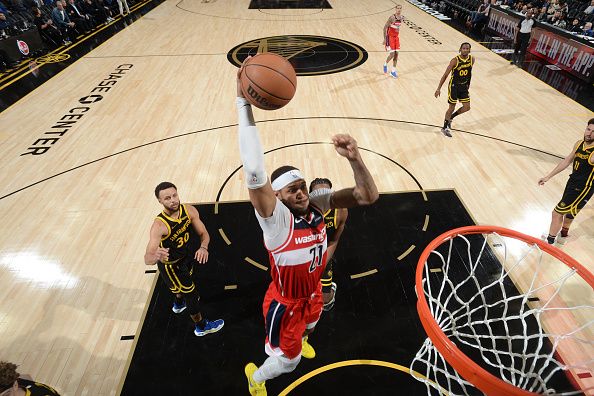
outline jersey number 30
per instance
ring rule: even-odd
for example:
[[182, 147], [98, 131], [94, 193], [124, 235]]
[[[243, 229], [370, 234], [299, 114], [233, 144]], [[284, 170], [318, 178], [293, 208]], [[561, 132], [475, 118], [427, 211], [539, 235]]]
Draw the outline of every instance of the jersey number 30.
[[310, 273], [314, 272], [317, 266], [321, 266], [322, 264], [323, 250], [323, 245], [317, 245], [319, 246], [315, 246], [310, 249], [310, 253], [312, 254], [312, 259], [310, 264], [309, 271]]
[[189, 233], [187, 232], [185, 233], [184, 233], [183, 237], [180, 237], [176, 239], [177, 245], [176, 247], [179, 248], [183, 246], [189, 239]]

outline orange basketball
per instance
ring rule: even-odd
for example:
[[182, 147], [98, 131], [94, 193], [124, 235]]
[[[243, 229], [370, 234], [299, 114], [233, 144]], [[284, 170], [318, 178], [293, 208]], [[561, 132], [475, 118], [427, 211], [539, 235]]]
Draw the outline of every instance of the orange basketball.
[[241, 89], [244, 96], [249, 102], [260, 109], [269, 110], [273, 110], [278, 109], [286, 105], [293, 97], [295, 93], [297, 84], [295, 71], [292, 65], [282, 56], [272, 53], [263, 53], [254, 56], [245, 62], [243, 70], [240, 76]]

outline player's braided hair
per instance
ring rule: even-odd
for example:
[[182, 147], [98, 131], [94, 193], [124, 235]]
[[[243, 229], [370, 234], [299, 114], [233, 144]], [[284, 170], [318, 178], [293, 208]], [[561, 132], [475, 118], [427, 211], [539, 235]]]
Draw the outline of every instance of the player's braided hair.
[[326, 184], [329, 185], [330, 188], [332, 188], [332, 184], [330, 180], [326, 178], [315, 178], [310, 184], [309, 188], [309, 192], [312, 192], [314, 186], [322, 184]]
[[461, 50], [464, 45], [468, 45], [469, 47], [470, 48], [471, 48], [471, 44], [468, 42], [463, 42], [460, 47], [459, 50], [460, 52]]
[[3, 361], [0, 361], [0, 393], [12, 387], [14, 383], [19, 377], [19, 373], [16, 371], [17, 365], [15, 364]]

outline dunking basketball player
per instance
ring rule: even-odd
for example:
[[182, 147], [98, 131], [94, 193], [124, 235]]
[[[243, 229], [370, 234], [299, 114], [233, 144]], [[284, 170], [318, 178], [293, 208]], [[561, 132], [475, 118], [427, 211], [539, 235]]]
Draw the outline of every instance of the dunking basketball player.
[[[337, 284], [333, 280], [333, 273], [336, 262], [334, 255], [339, 241], [345, 226], [348, 215], [348, 209], [344, 208], [338, 209], [329, 209], [324, 214], [324, 221], [326, 226], [327, 244], [327, 263], [321, 279], [322, 288], [323, 308], [324, 311], [329, 311], [333, 308], [335, 301], [335, 296], [337, 288]], [[326, 178], [316, 178], [310, 184], [309, 192], [311, 193], [316, 190], [321, 189], [332, 189], [332, 184], [330, 180]]]
[[237, 105], [239, 120], [239, 146], [250, 199], [255, 209], [257, 219], [263, 231], [265, 245], [269, 253], [272, 280], [264, 298], [263, 309], [266, 332], [265, 351], [269, 356], [259, 368], [253, 362], [245, 366], [250, 395], [266, 395], [265, 381], [295, 370], [302, 356], [313, 359], [315, 351], [307, 341], [307, 336], [312, 332], [320, 317], [322, 309], [321, 278], [327, 260], [327, 244], [326, 229], [322, 213], [330, 209], [372, 204], [378, 199], [378, 193], [374, 180], [363, 162], [355, 140], [350, 135], [335, 135], [332, 139], [336, 151], [348, 160], [354, 174], [355, 187], [332, 192], [328, 189], [320, 189], [309, 195], [304, 177], [298, 169], [292, 166], [282, 166], [271, 173], [270, 181], [264, 168], [263, 151], [249, 102], [242, 96], [238, 73]]
[[[470, 104], [469, 89], [471, 78], [472, 68], [476, 60], [470, 54], [471, 47], [470, 43], [464, 42], [459, 49], [460, 54], [451, 60], [439, 83], [438, 87], [434, 94], [436, 98], [440, 96], [440, 90], [450, 72], [451, 74], [448, 86], [448, 100], [449, 106], [446, 112], [443, 127], [440, 131], [445, 135], [451, 138], [451, 121], [457, 116], [470, 110]], [[455, 106], [458, 100], [463, 106], [454, 112]]]
[[[159, 202], [163, 205], [164, 209], [154, 220], [150, 231], [150, 238], [144, 258], [146, 265], [158, 265], [160, 276], [176, 297], [172, 310], [176, 313], [180, 313], [188, 307], [190, 315], [195, 324], [195, 336], [201, 336], [219, 331], [225, 323], [221, 318], [210, 322], [202, 315], [199, 306], [200, 297], [192, 278], [194, 262], [205, 264], [208, 260], [209, 255], [208, 248], [210, 238], [205, 226], [200, 219], [198, 211], [192, 204], [180, 204], [176, 186], [169, 182], [161, 182], [155, 189], [155, 195]], [[195, 230], [200, 239], [200, 245], [194, 254], [189, 250], [192, 245], [190, 226]]]
[[404, 19], [405, 18], [401, 15], [402, 9], [402, 5], [398, 4], [395, 8], [395, 13], [389, 17], [385, 25], [384, 24], [383, 35], [384, 39], [383, 44], [387, 52], [389, 52], [388, 56], [383, 66], [383, 71], [385, 75], [388, 71], [388, 64], [392, 59], [393, 65], [390, 75], [394, 78], [398, 78], [396, 68], [400, 47], [399, 34], [401, 25]]
[[566, 185], [562, 198], [552, 212], [552, 218], [548, 234], [544, 236], [549, 244], [554, 244], [559, 233], [558, 244], [564, 244], [568, 235], [569, 229], [574, 218], [585, 205], [592, 196], [594, 191], [594, 118], [589, 120], [584, 134], [584, 138], [576, 142], [572, 151], [547, 175], [539, 180], [539, 185], [543, 185], [551, 178], [566, 168], [573, 163], [573, 170]]

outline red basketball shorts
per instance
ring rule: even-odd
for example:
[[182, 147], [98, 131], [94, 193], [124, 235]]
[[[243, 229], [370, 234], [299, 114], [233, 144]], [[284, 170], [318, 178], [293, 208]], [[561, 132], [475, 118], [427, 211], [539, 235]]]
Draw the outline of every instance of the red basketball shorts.
[[292, 300], [281, 297], [277, 291], [275, 286], [271, 283], [267, 292], [264, 298], [263, 307], [263, 313], [265, 322], [266, 336], [266, 352], [270, 355], [279, 355], [284, 354], [287, 358], [292, 359], [296, 357], [301, 353], [302, 345], [302, 337], [304, 332], [307, 327], [312, 328], [319, 319], [322, 311], [323, 303], [321, 288], [321, 283], [319, 283], [317, 290], [309, 299]]
[[387, 35], [386, 40], [386, 51], [387, 51], [391, 52], [400, 50], [400, 47], [399, 36], [395, 36]]

